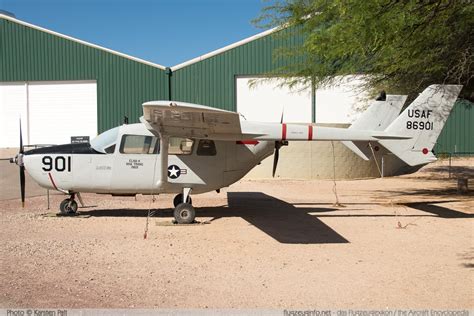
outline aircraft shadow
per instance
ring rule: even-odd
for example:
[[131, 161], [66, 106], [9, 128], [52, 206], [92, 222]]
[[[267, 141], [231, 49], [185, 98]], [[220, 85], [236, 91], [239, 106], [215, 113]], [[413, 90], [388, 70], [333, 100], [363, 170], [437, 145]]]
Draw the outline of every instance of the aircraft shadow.
[[[212, 221], [228, 217], [240, 217], [281, 243], [296, 244], [317, 244], [340, 243], [348, 243], [350, 242], [319, 219], [325, 217], [343, 218], [348, 217], [428, 217], [455, 218], [470, 218], [474, 215], [461, 212], [437, 205], [435, 203], [445, 203], [446, 201], [439, 202], [435, 201], [402, 204], [408, 207], [429, 213], [425, 215], [365, 214], [350, 214], [346, 213], [356, 210], [352, 208], [344, 209], [345, 214], [337, 214], [338, 209], [330, 207], [329, 203], [318, 203], [321, 207], [317, 207], [312, 203], [299, 203], [291, 204], [260, 192], [227, 192], [228, 205], [197, 208], [197, 217], [212, 217]], [[146, 217], [149, 211], [145, 209], [94, 209], [89, 211], [81, 211], [81, 214], [96, 217]], [[173, 212], [171, 208], [154, 210], [153, 217], [171, 217]], [[304, 205], [307, 207], [295, 207], [295, 205]], [[361, 203], [365, 204], [379, 204], [377, 203]]]
[[[466, 218], [474, 218], [474, 214], [466, 213], [448, 208], [437, 204], [443, 203], [460, 202], [465, 200], [456, 199], [456, 200], [429, 201], [406, 203], [397, 203], [393, 206], [401, 205], [428, 213], [433, 215], [398, 215], [396, 216], [408, 217], [433, 217], [433, 216], [447, 219]], [[363, 214], [337, 215], [319, 215], [318, 213], [317, 217], [354, 217], [392, 217], [396, 215], [390, 214]], [[382, 203], [374, 202], [368, 203], [343, 203], [349, 205], [379, 205]], [[293, 203], [293, 205], [321, 205], [330, 204], [332, 203]], [[350, 208], [351, 211], [358, 210], [354, 208]], [[384, 205], [389, 206], [389, 203]]]
[[239, 216], [265, 233], [281, 243], [298, 244], [316, 244], [339, 243], [348, 243], [349, 241], [335, 231], [315, 216], [310, 215], [309, 212], [315, 212], [320, 213], [336, 211], [338, 209], [330, 208], [297, 208], [291, 204], [260, 192], [228, 192], [228, 208], [223, 209], [209, 208], [204, 208], [199, 211], [199, 215], [207, 217], [212, 217], [216, 220], [223, 217], [234, 217]]
[[440, 196], [463, 197], [467, 197], [474, 196], [474, 191], [471, 190], [466, 193], [461, 195], [458, 193], [456, 188], [443, 188], [441, 189], [413, 189], [408, 192], [406, 191], [394, 191], [396, 190], [386, 191], [379, 190], [373, 191], [379, 195], [386, 196], [390, 195], [394, 195], [394, 197], [399, 196]]
[[[404, 203], [405, 206], [436, 215], [439, 217], [447, 219], [472, 218], [474, 218], [474, 214], [465, 213], [438, 205], [432, 202], [419, 202], [415, 203]], [[445, 202], [440, 202], [443, 203]]]
[[[230, 192], [227, 194], [228, 200], [228, 206], [207, 207], [197, 208], [197, 217], [213, 217], [212, 221], [227, 217], [240, 217], [281, 243], [296, 244], [316, 244], [339, 243], [349, 243], [346, 239], [316, 217], [308, 213], [313, 212], [319, 213], [337, 211], [333, 208], [297, 208], [291, 204], [262, 193], [256, 192]], [[89, 211], [79, 211], [83, 215], [98, 217], [146, 217], [149, 210], [141, 209], [94, 209]], [[155, 210], [154, 217], [171, 217], [173, 211], [171, 208], [162, 210], [164, 209]]]
[[450, 166], [452, 167], [446, 166], [437, 166], [435, 167], [431, 167], [426, 169], [426, 172], [433, 172], [444, 173], [448, 174], [450, 170], [452, 174], [470, 178], [474, 177], [474, 167], [464, 166]]

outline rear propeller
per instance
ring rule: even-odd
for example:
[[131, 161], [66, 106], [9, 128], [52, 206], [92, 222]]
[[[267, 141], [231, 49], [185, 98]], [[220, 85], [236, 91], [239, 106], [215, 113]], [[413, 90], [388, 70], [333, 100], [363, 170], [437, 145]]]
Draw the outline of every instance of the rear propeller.
[[[275, 175], [279, 158], [279, 151], [282, 146], [287, 146], [289, 141], [283, 140], [280, 141], [275, 141], [275, 145], [274, 156], [272, 173], [272, 177], [275, 177]], [[282, 111], [281, 119], [280, 123], [283, 124], [283, 122], [284, 112]]]
[[24, 207], [25, 201], [25, 169], [23, 161], [24, 148], [23, 143], [22, 135], [21, 120], [20, 121], [20, 145], [19, 152], [15, 157], [10, 159], [10, 163], [15, 163], [19, 166], [20, 178], [20, 188], [22, 207]]

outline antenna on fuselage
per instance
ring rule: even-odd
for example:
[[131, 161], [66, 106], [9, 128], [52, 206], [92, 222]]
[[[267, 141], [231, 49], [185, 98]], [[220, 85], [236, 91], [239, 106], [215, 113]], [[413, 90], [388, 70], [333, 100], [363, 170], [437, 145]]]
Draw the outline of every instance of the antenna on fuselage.
[[127, 116], [124, 116], [123, 120], [123, 124], [127, 125], [129, 122], [129, 120]]

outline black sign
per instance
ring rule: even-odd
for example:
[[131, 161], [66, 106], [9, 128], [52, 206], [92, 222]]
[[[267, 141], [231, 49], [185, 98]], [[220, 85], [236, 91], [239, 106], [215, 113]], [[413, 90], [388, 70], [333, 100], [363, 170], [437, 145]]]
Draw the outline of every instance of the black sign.
[[89, 143], [90, 139], [90, 137], [88, 136], [71, 136], [71, 144], [84, 143]]

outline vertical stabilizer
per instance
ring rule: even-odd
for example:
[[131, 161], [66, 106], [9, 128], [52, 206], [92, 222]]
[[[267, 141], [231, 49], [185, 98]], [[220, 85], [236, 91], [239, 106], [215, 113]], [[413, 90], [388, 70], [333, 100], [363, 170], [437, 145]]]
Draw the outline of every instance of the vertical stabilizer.
[[381, 140], [378, 142], [410, 166], [414, 166], [431, 162], [437, 159], [431, 152], [444, 125], [462, 88], [462, 85], [432, 85], [427, 88], [401, 113], [399, 117], [384, 130], [389, 134], [411, 137], [409, 139], [401, 140]]

